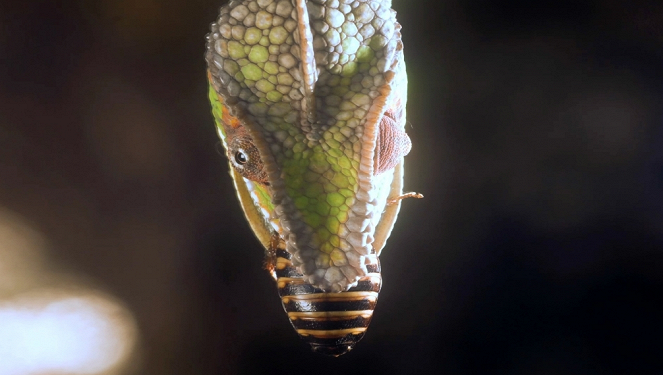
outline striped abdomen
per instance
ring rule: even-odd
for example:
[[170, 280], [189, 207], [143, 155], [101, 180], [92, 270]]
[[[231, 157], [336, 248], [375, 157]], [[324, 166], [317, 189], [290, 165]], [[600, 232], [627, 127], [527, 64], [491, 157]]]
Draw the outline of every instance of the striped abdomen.
[[368, 273], [358, 281], [358, 285], [340, 293], [326, 293], [305, 282], [290, 261], [291, 255], [283, 249], [277, 249], [275, 255], [274, 271], [280, 297], [284, 308], [293, 326], [302, 339], [308, 342], [314, 351], [333, 356], [338, 356], [350, 351], [363, 336], [371, 320], [376, 304], [381, 285], [381, 279], [379, 263], [374, 256], [375, 263], [366, 265]]

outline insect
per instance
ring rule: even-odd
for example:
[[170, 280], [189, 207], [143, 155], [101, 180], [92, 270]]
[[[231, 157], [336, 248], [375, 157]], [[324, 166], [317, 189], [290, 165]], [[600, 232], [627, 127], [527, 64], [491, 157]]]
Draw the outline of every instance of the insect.
[[338, 356], [352, 349], [363, 336], [370, 322], [382, 283], [378, 257], [394, 225], [403, 198], [421, 195], [402, 192], [403, 158], [411, 148], [410, 140], [404, 130], [407, 81], [400, 30], [389, 0], [233, 0], [223, 6], [207, 37], [206, 54], [210, 99], [218, 133], [225, 148], [238, 197], [250, 226], [266, 250], [266, 267], [276, 280], [281, 301], [295, 330], [316, 352]]

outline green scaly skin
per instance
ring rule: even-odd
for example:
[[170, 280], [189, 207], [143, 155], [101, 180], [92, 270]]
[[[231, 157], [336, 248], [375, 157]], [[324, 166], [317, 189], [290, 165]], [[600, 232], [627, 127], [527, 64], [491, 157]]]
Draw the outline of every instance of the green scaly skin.
[[[245, 184], [264, 222], [258, 224], [277, 232], [285, 242], [287, 251], [293, 254], [293, 261], [309, 283], [326, 291], [341, 292], [354, 285], [366, 272], [366, 265], [377, 261], [373, 244], [394, 183], [394, 169], [375, 175], [374, 161], [379, 123], [386, 110], [393, 108], [405, 109], [406, 81], [399, 27], [389, 0], [374, 1], [358, 0], [234, 0], [223, 7], [208, 36], [206, 59], [208, 64], [213, 110], [221, 138], [225, 139], [223, 113], [236, 117], [248, 131], [259, 152], [269, 180], [269, 188], [235, 176], [236, 184]], [[402, 129], [406, 120], [403, 109], [397, 125]], [[391, 228], [392, 221], [386, 233], [379, 233], [382, 246]]]

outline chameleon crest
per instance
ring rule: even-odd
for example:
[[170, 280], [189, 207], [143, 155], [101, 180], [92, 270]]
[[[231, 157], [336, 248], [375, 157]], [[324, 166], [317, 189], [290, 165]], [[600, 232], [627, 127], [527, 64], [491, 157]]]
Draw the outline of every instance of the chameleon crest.
[[269, 252], [281, 247], [303, 282], [323, 292], [343, 292], [356, 286], [369, 272], [392, 229], [398, 212], [402, 195], [403, 156], [410, 151], [410, 141], [405, 132], [406, 77], [400, 30], [389, 0], [233, 0], [223, 7], [207, 38], [206, 57], [211, 100], [219, 134], [227, 151], [240, 202], [255, 233]]

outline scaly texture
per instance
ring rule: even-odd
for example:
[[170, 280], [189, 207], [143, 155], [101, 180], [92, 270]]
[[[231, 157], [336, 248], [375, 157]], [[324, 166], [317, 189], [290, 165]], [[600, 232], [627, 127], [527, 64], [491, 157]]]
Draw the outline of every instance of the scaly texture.
[[374, 174], [375, 151], [380, 122], [387, 109], [399, 110], [398, 127], [403, 129], [406, 80], [399, 29], [389, 1], [289, 0], [234, 0], [223, 8], [208, 37], [207, 58], [211, 85], [221, 98], [223, 109], [245, 126], [260, 153], [268, 181], [274, 211], [267, 214], [278, 219], [278, 229], [295, 266], [300, 270], [307, 282], [326, 291], [343, 291], [356, 284], [358, 279], [366, 274], [372, 247], [374, 229], [385, 207], [393, 174]]

